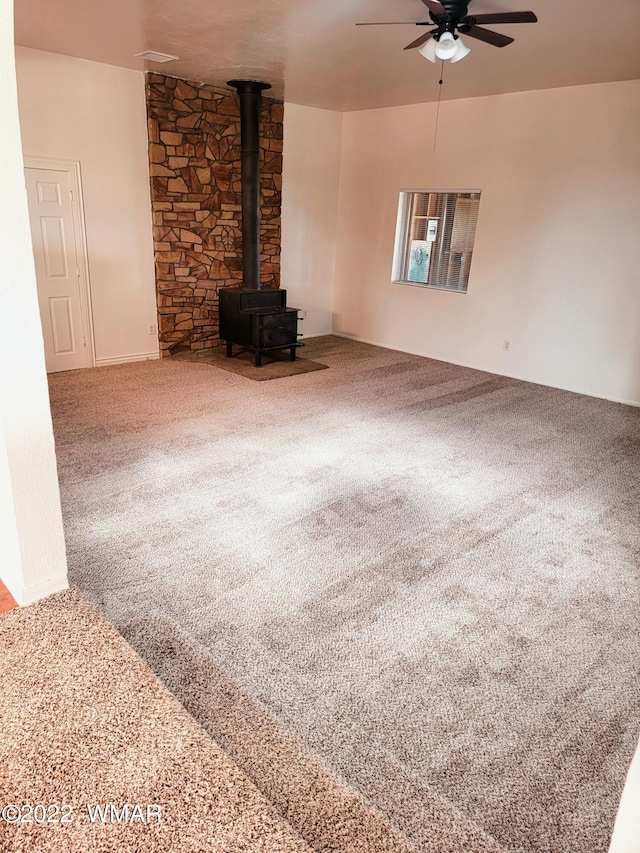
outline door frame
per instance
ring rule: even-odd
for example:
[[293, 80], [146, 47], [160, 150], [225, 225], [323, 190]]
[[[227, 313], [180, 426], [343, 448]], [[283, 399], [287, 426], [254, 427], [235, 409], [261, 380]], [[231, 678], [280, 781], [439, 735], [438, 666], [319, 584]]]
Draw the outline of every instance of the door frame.
[[87, 244], [80, 161], [38, 156], [24, 155], [24, 168], [28, 168], [67, 172], [72, 194], [71, 205], [78, 277], [80, 308], [83, 338], [86, 342], [84, 349], [85, 367], [95, 367], [96, 361], [93, 318]]

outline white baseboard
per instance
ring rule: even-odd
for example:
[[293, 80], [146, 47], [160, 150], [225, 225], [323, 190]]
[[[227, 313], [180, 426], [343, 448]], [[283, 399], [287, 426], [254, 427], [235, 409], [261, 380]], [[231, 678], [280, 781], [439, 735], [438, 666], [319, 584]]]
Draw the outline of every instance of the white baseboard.
[[41, 599], [62, 591], [68, 589], [68, 580], [66, 575], [49, 579], [40, 583], [30, 586], [23, 590], [21, 594], [12, 593], [18, 604], [22, 607], [32, 604]]
[[125, 363], [149, 360], [156, 360], [160, 358], [160, 354], [157, 350], [152, 352], [140, 353], [127, 355], [110, 358], [97, 358], [95, 362], [96, 367], [115, 365]]
[[335, 336], [368, 344], [385, 349], [404, 353], [447, 363], [495, 375], [502, 376], [524, 382], [540, 385], [581, 395], [634, 407], [640, 407], [640, 401], [601, 394], [575, 387], [552, 384], [536, 379], [502, 371], [493, 370], [460, 361], [451, 361], [433, 356], [429, 356], [396, 346], [388, 346], [375, 341], [349, 334], [334, 331], [330, 333]]

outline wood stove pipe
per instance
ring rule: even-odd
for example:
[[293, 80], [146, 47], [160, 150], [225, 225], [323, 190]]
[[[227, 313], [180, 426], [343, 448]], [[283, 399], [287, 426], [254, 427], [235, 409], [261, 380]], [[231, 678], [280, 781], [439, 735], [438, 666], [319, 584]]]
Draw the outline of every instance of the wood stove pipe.
[[260, 290], [260, 241], [259, 178], [259, 123], [261, 96], [262, 90], [271, 88], [271, 84], [247, 80], [232, 80], [227, 83], [236, 89], [239, 95], [241, 127], [241, 170], [242, 192], [242, 245], [243, 289]]

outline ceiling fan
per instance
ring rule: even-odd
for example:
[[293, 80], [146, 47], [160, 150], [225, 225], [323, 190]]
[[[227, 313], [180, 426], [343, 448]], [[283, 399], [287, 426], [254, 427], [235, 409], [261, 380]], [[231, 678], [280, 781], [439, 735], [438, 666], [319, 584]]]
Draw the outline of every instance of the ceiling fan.
[[419, 48], [420, 54], [434, 63], [438, 59], [449, 60], [456, 63], [470, 52], [469, 48], [463, 43], [459, 33], [482, 41], [497, 47], [504, 47], [515, 40], [510, 37], [477, 25], [487, 24], [535, 23], [538, 19], [532, 11], [516, 12], [503, 12], [472, 15], [468, 14], [469, 0], [421, 0], [428, 9], [430, 20], [417, 22], [371, 22], [355, 24], [359, 26], [368, 26], [413, 23], [417, 26], [434, 27], [406, 46], [405, 50]]

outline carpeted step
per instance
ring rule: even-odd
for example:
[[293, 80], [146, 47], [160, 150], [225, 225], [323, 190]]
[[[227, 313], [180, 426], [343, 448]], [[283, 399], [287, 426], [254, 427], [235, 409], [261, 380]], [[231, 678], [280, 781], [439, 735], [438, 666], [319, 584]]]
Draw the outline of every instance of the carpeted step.
[[[407, 778], [400, 767], [385, 767], [384, 778], [394, 778], [394, 785], [381, 791], [376, 806], [359, 793], [326, 764], [294, 733], [276, 721], [269, 713], [217, 667], [205, 648], [187, 636], [168, 618], [156, 614], [119, 626], [128, 640], [186, 708], [223, 748], [286, 819], [317, 853], [344, 851], [351, 853], [462, 853], [504, 853], [504, 848], [421, 781]], [[396, 826], [390, 816], [395, 816], [409, 837]]]
[[[110, 624], [76, 591], [70, 590], [0, 617], [0, 853], [169, 853], [311, 853], [310, 848], [212, 739], [186, 711]], [[104, 823], [94, 807], [100, 806]]]

